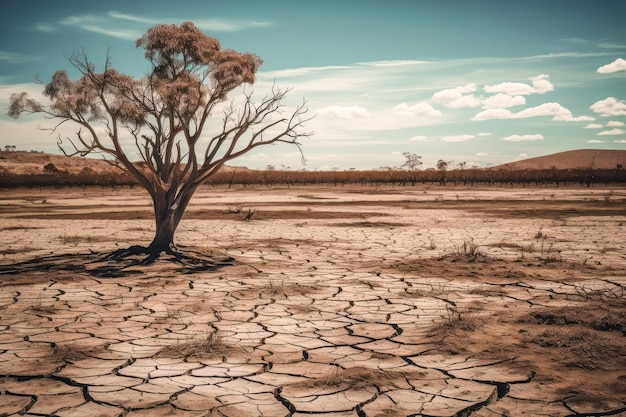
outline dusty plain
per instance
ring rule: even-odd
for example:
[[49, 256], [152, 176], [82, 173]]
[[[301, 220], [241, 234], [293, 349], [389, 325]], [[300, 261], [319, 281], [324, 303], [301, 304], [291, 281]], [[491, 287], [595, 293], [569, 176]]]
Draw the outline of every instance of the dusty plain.
[[352, 416], [626, 416], [626, 189], [618, 187], [359, 187], [208, 187], [197, 193], [177, 233], [178, 245], [214, 257], [215, 268], [201, 269], [163, 259], [147, 266], [101, 260], [110, 251], [151, 241], [153, 229], [149, 199], [138, 189], [26, 189], [0, 190], [0, 415], [5, 416]]

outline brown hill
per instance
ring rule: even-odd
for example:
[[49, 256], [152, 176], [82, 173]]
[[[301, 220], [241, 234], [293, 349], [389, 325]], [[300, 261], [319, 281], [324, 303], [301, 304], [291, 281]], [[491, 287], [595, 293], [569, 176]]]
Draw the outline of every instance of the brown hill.
[[[13, 151], [9, 152], [5, 151], [0, 151], [0, 174], [26, 175], [41, 174], [45, 172], [44, 167], [51, 163], [60, 171], [72, 174], [80, 174], [86, 167], [89, 172], [95, 174], [119, 174], [121, 171], [109, 163], [101, 159], [81, 157], [72, 157], [36, 152]], [[235, 168], [226, 166], [222, 168], [225, 172]], [[247, 169], [238, 167], [238, 171]]]
[[77, 174], [86, 168], [95, 173], [102, 174], [119, 172], [114, 166], [101, 159], [74, 157], [35, 152], [12, 151], [12, 152], [0, 151], [0, 173], [23, 175], [43, 174], [45, 166], [51, 163], [60, 171], [67, 172], [71, 174]]
[[508, 170], [551, 169], [565, 170], [570, 169], [615, 169], [620, 167], [626, 167], [626, 150], [610, 150], [588, 149], [561, 152], [544, 156], [537, 157], [500, 165], [494, 168], [503, 168]]

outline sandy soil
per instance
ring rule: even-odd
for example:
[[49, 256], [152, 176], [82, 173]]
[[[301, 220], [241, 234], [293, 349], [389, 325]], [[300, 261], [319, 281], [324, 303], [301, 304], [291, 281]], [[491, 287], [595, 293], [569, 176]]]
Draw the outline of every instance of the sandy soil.
[[[177, 234], [178, 244], [216, 259], [214, 267], [203, 269], [162, 260], [145, 267], [101, 261], [106, 252], [150, 241], [153, 232], [149, 200], [138, 190], [2, 190], [0, 203], [0, 415], [119, 416], [528, 416], [626, 416], [626, 188], [355, 188], [305, 187], [301, 188], [205, 188], [196, 196]], [[255, 211], [250, 220], [242, 220], [249, 209]]]

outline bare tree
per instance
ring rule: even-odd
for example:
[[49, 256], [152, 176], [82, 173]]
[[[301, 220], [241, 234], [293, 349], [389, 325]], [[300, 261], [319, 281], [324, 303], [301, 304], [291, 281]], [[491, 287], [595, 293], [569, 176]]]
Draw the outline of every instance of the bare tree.
[[441, 185], [445, 186], [447, 180], [446, 176], [446, 172], [448, 168], [448, 162], [444, 160], [441, 159], [437, 161], [436, 166], [437, 170], [441, 171], [441, 175], [439, 181], [440, 185]]
[[[254, 83], [257, 71], [262, 61], [257, 55], [221, 48], [219, 41], [204, 34], [192, 22], [184, 22], [179, 26], [161, 24], [151, 28], [136, 42], [136, 46], [143, 48], [152, 70], [145, 76], [137, 80], [112, 68], [108, 53], [103, 72], [98, 73], [83, 50], [73, 55], [68, 60], [82, 74], [78, 80], [71, 81], [64, 70], [57, 71], [44, 89], [43, 94], [50, 99], [50, 104], [43, 104], [28, 97], [26, 93], [13, 94], [10, 99], [9, 116], [16, 117], [24, 113], [41, 113], [59, 122], [53, 130], [67, 121], [79, 125], [75, 138], [59, 138], [59, 146], [66, 155], [100, 154], [127, 171], [145, 188], [152, 198], [156, 228], [155, 237], [147, 248], [136, 246], [129, 249], [129, 254], [147, 254], [146, 260], [155, 260], [162, 252], [175, 253], [174, 235], [187, 206], [197, 189], [227, 162], [259, 146], [283, 142], [295, 145], [300, 149], [299, 139], [312, 134], [303, 130], [308, 117], [305, 102], [288, 112], [283, 102], [287, 91], [274, 87], [270, 93], [259, 101], [254, 101], [251, 93], [242, 88], [240, 101], [229, 98], [229, 93], [245, 85]], [[211, 119], [219, 119], [218, 126], [212, 135], [202, 136]], [[143, 163], [137, 164], [132, 157], [138, 158]]]
[[421, 156], [414, 153], [406, 152], [404, 152], [403, 155], [405, 158], [405, 162], [402, 166], [402, 167], [406, 167], [409, 171], [412, 171], [419, 170], [423, 164]]

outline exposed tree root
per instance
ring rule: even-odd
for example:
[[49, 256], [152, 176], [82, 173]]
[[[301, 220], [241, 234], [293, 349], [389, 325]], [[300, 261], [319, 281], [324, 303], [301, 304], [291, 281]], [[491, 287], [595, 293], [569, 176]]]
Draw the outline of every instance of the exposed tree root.
[[6, 265], [0, 265], [0, 275], [10, 275], [28, 272], [53, 272], [60, 271], [86, 273], [99, 278], [112, 278], [123, 277], [141, 273], [140, 267], [147, 267], [157, 262], [169, 262], [174, 268], [176, 272], [185, 273], [191, 273], [214, 270], [236, 263], [233, 258], [222, 255], [218, 257], [208, 255], [198, 251], [171, 246], [163, 250], [156, 251], [148, 247], [135, 245], [128, 248], [119, 249], [110, 253], [94, 252], [78, 254], [62, 254], [38, 257], [24, 261]]

